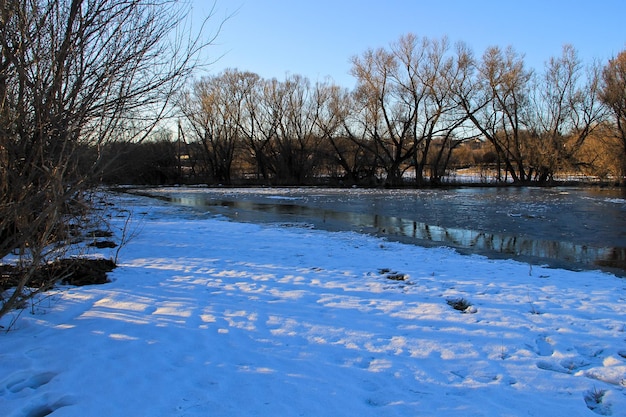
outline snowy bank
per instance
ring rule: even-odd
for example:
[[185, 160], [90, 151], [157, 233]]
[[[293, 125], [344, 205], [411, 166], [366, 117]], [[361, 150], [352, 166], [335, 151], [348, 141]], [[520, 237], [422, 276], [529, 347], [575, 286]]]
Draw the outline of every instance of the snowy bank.
[[[0, 416], [366, 416], [483, 416], [626, 415], [626, 280], [601, 272], [572, 272], [474, 256], [462, 256], [446, 248], [421, 248], [353, 233], [329, 233], [296, 224], [257, 225], [231, 222], [192, 210], [140, 197], [118, 196], [112, 200], [132, 212], [137, 232], [120, 253], [120, 267], [111, 273], [112, 284], [54, 290], [21, 314], [5, 317], [0, 324], [12, 330], [0, 335]], [[472, 305], [463, 313], [450, 304], [461, 299]], [[125, 218], [113, 216], [113, 221], [123, 228]]]

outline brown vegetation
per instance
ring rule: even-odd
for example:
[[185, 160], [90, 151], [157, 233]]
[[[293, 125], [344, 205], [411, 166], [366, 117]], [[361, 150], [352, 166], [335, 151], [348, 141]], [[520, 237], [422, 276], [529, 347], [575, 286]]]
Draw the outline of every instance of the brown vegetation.
[[[198, 80], [180, 96], [179, 105], [183, 114], [170, 158], [146, 158], [155, 161], [141, 170], [160, 172], [144, 179], [130, 167], [138, 159], [129, 160], [125, 175], [111, 180], [128, 182], [171, 183], [250, 184], [283, 185], [323, 184], [376, 186], [437, 185], [454, 180], [456, 171], [471, 167], [476, 172], [484, 172], [483, 180], [519, 184], [552, 184], [563, 178], [593, 178], [615, 183], [623, 181], [626, 161], [625, 74], [622, 53], [605, 67], [583, 65], [572, 45], [565, 45], [560, 55], [550, 59], [541, 73], [526, 68], [523, 57], [512, 48], [490, 47], [479, 60], [463, 43], [452, 49], [446, 39], [427, 39], [408, 34], [386, 48], [370, 50], [352, 58], [356, 86], [352, 92], [327, 81], [313, 83], [300, 76], [289, 76], [284, 81], [263, 79], [254, 73], [233, 69]], [[143, 144], [142, 154], [149, 155], [151, 145]]]

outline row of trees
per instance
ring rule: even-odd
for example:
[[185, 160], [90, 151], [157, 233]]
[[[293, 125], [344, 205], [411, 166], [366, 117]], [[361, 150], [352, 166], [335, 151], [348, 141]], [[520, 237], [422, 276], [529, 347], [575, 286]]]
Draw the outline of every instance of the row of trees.
[[[196, 81], [180, 98], [179, 103], [183, 117], [176, 139], [180, 141], [169, 161], [189, 179], [227, 184], [243, 179], [264, 183], [306, 184], [330, 177], [357, 184], [383, 183], [389, 186], [398, 186], [410, 180], [418, 186], [439, 183], [451, 166], [486, 164], [495, 171], [497, 180], [518, 183], [549, 183], [557, 173], [579, 172], [623, 178], [626, 171], [626, 50], [605, 65], [583, 65], [572, 45], [564, 46], [561, 55], [550, 59], [541, 73], [526, 67], [523, 56], [511, 48], [491, 47], [478, 59], [464, 43], [452, 47], [446, 39], [427, 39], [408, 34], [386, 48], [368, 50], [352, 59], [352, 73], [358, 82], [352, 92], [327, 81], [313, 83], [299, 75], [288, 76], [284, 81], [263, 79], [254, 73], [231, 70]], [[464, 159], [470, 144], [483, 155]]]

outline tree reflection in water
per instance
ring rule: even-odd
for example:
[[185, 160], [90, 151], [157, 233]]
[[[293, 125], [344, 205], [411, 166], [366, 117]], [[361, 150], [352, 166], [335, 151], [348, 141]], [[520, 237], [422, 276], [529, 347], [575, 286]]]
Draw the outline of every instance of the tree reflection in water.
[[[393, 198], [387, 198], [382, 205], [381, 199], [369, 201], [370, 196], [347, 196], [336, 190], [330, 190], [328, 195], [323, 195], [323, 190], [315, 189], [316, 197], [322, 196], [334, 200], [313, 199], [309, 194], [313, 191], [300, 189], [294, 198], [294, 190], [273, 189], [269, 195], [260, 191], [248, 190], [240, 194], [227, 190], [208, 189], [203, 191], [187, 192], [183, 189], [166, 191], [166, 198], [162, 189], [156, 193], [170, 201], [181, 205], [197, 207], [241, 221], [283, 223], [305, 223], [321, 229], [332, 230], [348, 230], [377, 235], [406, 242], [429, 246], [448, 246], [465, 253], [474, 253], [497, 258], [512, 258], [522, 261], [575, 269], [602, 267], [626, 276], [626, 248], [606, 245], [576, 243], [577, 237], [566, 234], [562, 236], [550, 236], [548, 231], [544, 239], [524, 233], [523, 228], [496, 233], [473, 229], [473, 218], [467, 217], [468, 227], [446, 227], [399, 216], [380, 214], [375, 211], [390, 212], [389, 207], [394, 204]], [[508, 225], [525, 220], [519, 214], [509, 214]], [[448, 203], [444, 202], [435, 209], [440, 210]], [[406, 205], [406, 201], [398, 199], [398, 203]], [[571, 202], [563, 205], [571, 210]], [[528, 216], [528, 220], [541, 220]], [[458, 223], [461, 216], [456, 214]]]

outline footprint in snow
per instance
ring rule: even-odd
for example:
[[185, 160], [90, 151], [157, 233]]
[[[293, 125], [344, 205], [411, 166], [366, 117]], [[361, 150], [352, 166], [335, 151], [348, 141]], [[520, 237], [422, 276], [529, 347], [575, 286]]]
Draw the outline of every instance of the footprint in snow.
[[536, 346], [536, 353], [540, 356], [551, 356], [554, 352], [553, 346], [553, 342], [548, 338], [544, 336], [540, 336], [535, 340]]
[[[49, 383], [55, 378], [57, 374], [53, 372], [44, 372], [36, 374], [25, 371], [21, 371], [13, 374], [4, 379], [0, 384], [7, 392], [20, 395], [25, 390], [38, 390]], [[64, 397], [52, 403], [25, 402], [28, 405], [23, 409], [21, 415], [25, 417], [40, 417], [47, 416], [59, 409], [73, 404], [75, 402], [69, 397]], [[44, 394], [43, 396], [37, 396], [41, 399], [48, 397]]]
[[61, 408], [73, 405], [73, 401], [68, 397], [64, 397], [55, 402], [51, 404], [32, 404], [27, 407], [22, 415], [25, 417], [40, 417], [49, 416], [57, 410]]
[[33, 389], [33, 390], [49, 383], [56, 375], [54, 372], [46, 372], [34, 375], [26, 372], [18, 372], [8, 377], [3, 384], [10, 393], [18, 393], [27, 388]]
[[540, 361], [538, 362], [537, 363], [537, 367], [541, 369], [556, 372], [567, 374], [571, 372], [567, 369], [558, 364], [546, 361]]
[[587, 366], [591, 364], [589, 361], [582, 357], [572, 357], [574, 358], [569, 358], [563, 359], [560, 363], [561, 366], [567, 369], [571, 372], [577, 371], [579, 369]]
[[560, 361], [559, 363], [547, 361], [542, 360], [542, 361], [537, 362], [537, 367], [541, 369], [546, 370], [562, 373], [573, 373], [580, 369], [590, 365], [589, 361], [582, 357], [573, 357], [571, 358], [566, 358]]
[[588, 408], [595, 413], [599, 415], [605, 415], [607, 416], [612, 415], [612, 408], [610, 402], [607, 402], [605, 398], [607, 391], [601, 389], [599, 390], [595, 388], [584, 393], [584, 400]]
[[589, 358], [589, 359], [598, 358], [604, 353], [604, 349], [601, 347], [594, 345], [578, 345], [580, 346], [575, 346], [576, 351], [583, 356]]

